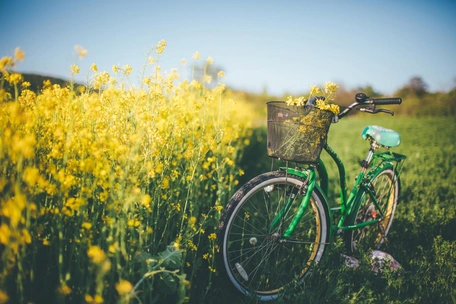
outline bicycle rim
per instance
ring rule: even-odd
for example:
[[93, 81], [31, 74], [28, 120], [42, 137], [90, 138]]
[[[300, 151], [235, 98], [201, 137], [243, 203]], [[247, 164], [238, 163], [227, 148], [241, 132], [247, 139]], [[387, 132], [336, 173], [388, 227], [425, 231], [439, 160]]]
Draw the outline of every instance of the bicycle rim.
[[[231, 281], [238, 290], [245, 294], [254, 294], [262, 300], [274, 300], [282, 290], [294, 282], [301, 283], [313, 262], [318, 262], [323, 252], [328, 230], [325, 210], [318, 195], [314, 192], [304, 215], [291, 236], [286, 240], [281, 237], [293, 218], [303, 197], [299, 190], [304, 181], [298, 177], [286, 176], [284, 172], [278, 172], [265, 180], [252, 184], [250, 189], [237, 202], [227, 223], [223, 241], [223, 249], [224, 266]], [[291, 199], [293, 202], [290, 208], [275, 229], [269, 229], [270, 224], [284, 206], [286, 201]]]
[[[375, 196], [379, 206], [383, 212], [383, 216], [378, 223], [354, 230], [351, 233], [351, 247], [352, 251], [362, 248], [367, 249], [379, 249], [386, 238], [392, 223], [397, 201], [399, 188], [397, 178], [395, 179], [394, 171], [391, 169], [385, 169], [373, 178], [371, 182], [375, 191]], [[376, 207], [371, 198], [368, 194], [364, 194], [361, 201], [355, 220], [355, 224], [374, 220], [380, 217], [380, 212]]]

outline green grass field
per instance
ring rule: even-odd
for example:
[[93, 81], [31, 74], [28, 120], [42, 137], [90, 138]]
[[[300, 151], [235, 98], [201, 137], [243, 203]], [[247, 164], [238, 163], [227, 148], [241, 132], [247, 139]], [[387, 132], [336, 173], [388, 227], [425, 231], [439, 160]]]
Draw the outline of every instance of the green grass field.
[[[359, 136], [366, 125], [378, 125], [398, 131], [402, 137], [402, 145], [392, 150], [408, 156], [401, 176], [402, 192], [387, 242], [381, 249], [391, 254], [402, 266], [402, 270], [395, 272], [387, 271], [378, 275], [370, 271], [367, 253], [359, 253], [357, 257], [362, 261], [361, 267], [354, 269], [345, 267], [340, 255], [343, 249], [340, 239], [336, 239], [333, 245], [329, 246], [326, 255], [304, 284], [283, 299], [283, 303], [456, 303], [456, 149], [456, 121], [452, 118], [420, 118], [379, 115], [361, 115], [345, 119], [331, 126], [328, 141], [345, 163], [348, 177], [346, 182], [350, 188], [359, 169], [359, 163], [364, 157], [369, 145]], [[271, 160], [265, 156], [266, 132], [263, 128], [256, 131], [252, 144], [245, 154], [246, 179], [269, 170], [271, 166]], [[330, 182], [330, 206], [337, 206], [338, 188], [338, 180], [332, 178]], [[337, 177], [337, 172], [328, 155], [322, 155], [330, 175]], [[212, 296], [230, 298], [230, 293], [223, 292], [223, 287], [214, 287]], [[243, 300], [248, 303], [256, 301]]]

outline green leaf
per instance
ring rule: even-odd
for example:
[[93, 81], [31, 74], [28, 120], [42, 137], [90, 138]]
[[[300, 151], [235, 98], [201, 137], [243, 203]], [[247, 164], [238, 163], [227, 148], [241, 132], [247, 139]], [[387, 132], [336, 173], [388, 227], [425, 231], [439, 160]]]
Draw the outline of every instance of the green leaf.
[[182, 267], [182, 252], [180, 249], [176, 249], [173, 245], [169, 245], [164, 251], [158, 254], [161, 260], [163, 260], [162, 264], [165, 268], [170, 269], [178, 269]]

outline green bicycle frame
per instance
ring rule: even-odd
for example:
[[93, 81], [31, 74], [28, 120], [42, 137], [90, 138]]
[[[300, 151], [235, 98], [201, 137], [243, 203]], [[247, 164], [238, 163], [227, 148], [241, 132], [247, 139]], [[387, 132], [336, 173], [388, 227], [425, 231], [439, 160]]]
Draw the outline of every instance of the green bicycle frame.
[[[315, 170], [310, 170], [308, 174], [308, 184], [303, 186], [307, 187], [304, 197], [302, 200], [297, 212], [294, 217], [284, 234], [285, 238], [289, 238], [298, 224], [304, 214], [305, 210], [306, 210], [309, 203], [310, 197], [316, 184], [315, 174]], [[293, 198], [288, 198], [288, 199], [284, 207], [274, 219], [269, 227], [269, 231], [272, 231], [279, 223], [290, 208], [290, 207], [293, 202]], [[292, 174], [296, 174], [296, 172], [289, 172]]]
[[[331, 233], [335, 232], [339, 233], [346, 230], [358, 229], [379, 222], [384, 214], [380, 207], [373, 191], [370, 186], [370, 180], [380, 171], [387, 167], [391, 167], [396, 173], [395, 178], [399, 178], [400, 173], [406, 156], [388, 151], [386, 152], [375, 153], [371, 149], [366, 160], [369, 165], [361, 170], [358, 174], [355, 183], [348, 197], [346, 189], [346, 175], [345, 168], [342, 161], [327, 142], [324, 147], [325, 150], [336, 164], [339, 172], [340, 198], [341, 203], [339, 208], [329, 208], [327, 200], [329, 189], [328, 174], [325, 165], [321, 159], [318, 165], [309, 167], [307, 170], [301, 170], [285, 167], [280, 168], [291, 175], [298, 176], [306, 179], [306, 183], [303, 185], [305, 193], [297, 212], [283, 234], [284, 238], [289, 238], [295, 229], [304, 214], [313, 191], [316, 187], [319, 192], [323, 194], [327, 210], [332, 210], [329, 214], [332, 219], [334, 211], [340, 209], [340, 218], [336, 227], [331, 224]], [[380, 212], [380, 218], [371, 221], [350, 225], [344, 225], [347, 218], [357, 211], [362, 198], [365, 193], [369, 196], [374, 204]], [[273, 220], [269, 227], [269, 231], [274, 230], [279, 224], [295, 199], [289, 197], [284, 207]], [[317, 173], [318, 173], [319, 184], [317, 184]], [[367, 167], [371, 167], [368, 171]]]

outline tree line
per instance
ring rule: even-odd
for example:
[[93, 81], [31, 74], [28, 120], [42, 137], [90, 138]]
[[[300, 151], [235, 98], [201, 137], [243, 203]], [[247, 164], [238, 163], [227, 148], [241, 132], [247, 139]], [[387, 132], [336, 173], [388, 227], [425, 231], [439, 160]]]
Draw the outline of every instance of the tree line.
[[[422, 116], [456, 116], [456, 81], [453, 88], [446, 92], [441, 91], [437, 92], [433, 92], [429, 91], [427, 83], [419, 76], [414, 76], [407, 83], [393, 94], [394, 97], [401, 97], [403, 101], [402, 105], [394, 109], [395, 113], [403, 115]], [[342, 87], [338, 90], [336, 101], [340, 106], [346, 106], [352, 102], [357, 92], [362, 92], [371, 97], [381, 97], [385, 95], [375, 89], [370, 85], [349, 89]], [[276, 96], [268, 94], [266, 88], [261, 94], [243, 91], [239, 92], [245, 95], [246, 99], [252, 102], [257, 108], [260, 114], [265, 113], [266, 109], [264, 105], [267, 101], [274, 100], [284, 100], [291, 94], [284, 94], [280, 96]], [[69, 81], [54, 77], [24, 73], [23, 79], [31, 84], [28, 89], [38, 93], [43, 87], [43, 82], [49, 79], [52, 84], [58, 84], [62, 87], [69, 86]], [[8, 92], [14, 94], [14, 88], [6, 82], [4, 88]], [[197, 70], [196, 77], [203, 71]], [[234, 87], [230, 89], [237, 91]], [[211, 71], [206, 72], [211, 74]]]

